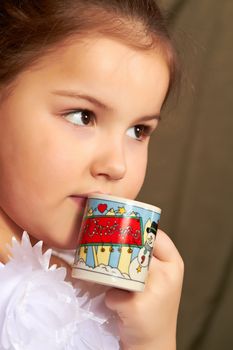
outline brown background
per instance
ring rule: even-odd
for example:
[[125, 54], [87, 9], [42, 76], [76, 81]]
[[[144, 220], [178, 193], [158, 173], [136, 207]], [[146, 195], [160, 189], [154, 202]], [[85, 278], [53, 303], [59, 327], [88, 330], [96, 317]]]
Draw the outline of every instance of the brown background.
[[167, 10], [171, 23], [171, 28], [178, 46], [183, 68], [183, 80], [178, 105], [172, 103], [164, 113], [162, 121], [151, 142], [148, 175], [143, 189], [138, 199], [160, 206], [163, 210], [161, 221], [161, 226], [174, 240], [185, 262], [186, 267], [184, 285], [178, 325], [178, 350], [222, 350], [233, 349], [233, 155], [233, 4], [233, 0], [182, 0], [161, 0], [162, 7]]

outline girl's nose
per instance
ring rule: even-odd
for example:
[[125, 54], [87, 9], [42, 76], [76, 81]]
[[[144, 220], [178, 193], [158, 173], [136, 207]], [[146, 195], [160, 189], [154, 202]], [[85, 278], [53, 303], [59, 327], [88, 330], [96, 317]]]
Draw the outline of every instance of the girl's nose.
[[109, 142], [102, 142], [99, 147], [99, 149], [96, 149], [95, 154], [93, 157], [93, 161], [91, 167], [91, 172], [92, 176], [97, 177], [105, 177], [110, 180], [119, 180], [124, 178], [127, 169], [125, 152], [122, 145], [116, 144]]

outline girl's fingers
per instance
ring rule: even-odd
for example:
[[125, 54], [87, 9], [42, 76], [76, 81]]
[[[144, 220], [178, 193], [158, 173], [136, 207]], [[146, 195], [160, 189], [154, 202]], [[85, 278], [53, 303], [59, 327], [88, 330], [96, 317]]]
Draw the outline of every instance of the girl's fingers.
[[119, 313], [121, 309], [125, 309], [125, 306], [131, 302], [134, 297], [134, 292], [130, 292], [123, 290], [112, 288], [106, 292], [106, 295], [105, 302], [108, 308]]
[[155, 291], [160, 287], [166, 289], [165, 285], [171, 289], [176, 288], [180, 289], [180, 287], [182, 284], [184, 272], [184, 264], [182, 259], [177, 249], [171, 239], [162, 231], [158, 230], [152, 257], [151, 262], [149, 269], [149, 276], [148, 283], [149, 289]]
[[156, 237], [155, 244], [153, 252], [154, 257], [163, 262], [178, 262], [182, 263], [182, 260], [179, 253], [171, 239], [168, 236], [168, 235], [159, 229], [158, 229]]
[[155, 243], [152, 260], [149, 269], [149, 276], [144, 293], [130, 292], [114, 288], [109, 290], [106, 294], [106, 298], [105, 300], [107, 307], [117, 312], [121, 319], [127, 314], [133, 303], [135, 309], [140, 309], [145, 300], [145, 296], [149, 297], [151, 292], [156, 293], [162, 289], [164, 289], [164, 294], [167, 289], [171, 290], [173, 285], [179, 287], [183, 276], [183, 261], [178, 251], [170, 238], [162, 231], [158, 230]]

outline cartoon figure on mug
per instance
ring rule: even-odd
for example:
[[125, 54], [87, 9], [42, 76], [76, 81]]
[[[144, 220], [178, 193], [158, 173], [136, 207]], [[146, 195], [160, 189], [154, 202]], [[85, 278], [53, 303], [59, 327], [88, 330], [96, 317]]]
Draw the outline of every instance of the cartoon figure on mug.
[[145, 279], [145, 275], [149, 265], [152, 256], [153, 248], [154, 243], [158, 227], [158, 222], [157, 224], [154, 220], [149, 228], [147, 226], [146, 233], [147, 231], [147, 236], [145, 244], [145, 246], [141, 248], [139, 252], [137, 257], [131, 262], [129, 269], [129, 274], [131, 279], [139, 281], [143, 281]]

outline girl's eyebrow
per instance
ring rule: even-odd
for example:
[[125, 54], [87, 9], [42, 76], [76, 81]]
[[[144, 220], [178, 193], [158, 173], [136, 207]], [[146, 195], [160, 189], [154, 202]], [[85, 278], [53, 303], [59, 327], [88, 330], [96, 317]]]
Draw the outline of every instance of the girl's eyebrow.
[[152, 120], [156, 120], [160, 121], [161, 119], [161, 118], [160, 114], [156, 114], [154, 115], [150, 115], [139, 118], [138, 117], [138, 122], [148, 121]]
[[[70, 90], [55, 90], [51, 92], [53, 93], [52, 94], [65, 97], [69, 97], [77, 99], [82, 99], [86, 100], [100, 108], [105, 110], [108, 111], [112, 111], [112, 108], [111, 108], [99, 100], [91, 96], [84, 94], [83, 93]], [[156, 114], [154, 115], [150, 115], [138, 118], [136, 122], [140, 122], [154, 120], [161, 120], [161, 118], [160, 114]]]
[[70, 90], [55, 90], [51, 92], [53, 93], [52, 94], [60, 96], [69, 97], [79, 99], [83, 99], [88, 101], [92, 103], [98, 107], [103, 109], [106, 110], [110, 110], [112, 109], [99, 100], [91, 96], [85, 94]]

